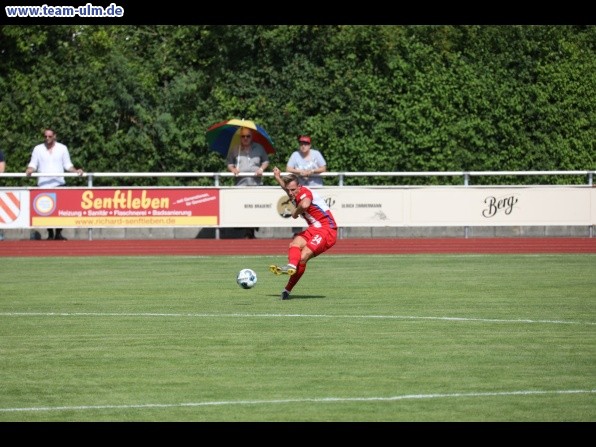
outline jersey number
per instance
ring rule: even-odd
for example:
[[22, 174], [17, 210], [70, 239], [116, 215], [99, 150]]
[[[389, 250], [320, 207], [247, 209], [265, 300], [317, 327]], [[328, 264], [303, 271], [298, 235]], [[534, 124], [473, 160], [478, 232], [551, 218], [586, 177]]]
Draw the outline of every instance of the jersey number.
[[320, 235], [316, 235], [311, 239], [311, 243], [313, 243], [315, 245], [319, 245], [322, 241], [322, 237]]

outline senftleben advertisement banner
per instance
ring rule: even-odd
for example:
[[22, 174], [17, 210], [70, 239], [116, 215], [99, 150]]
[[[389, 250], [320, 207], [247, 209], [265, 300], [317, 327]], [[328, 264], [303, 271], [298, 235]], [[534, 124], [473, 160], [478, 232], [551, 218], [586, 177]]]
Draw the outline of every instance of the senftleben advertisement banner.
[[216, 226], [219, 220], [219, 191], [215, 189], [196, 189], [118, 188], [94, 189], [60, 188], [31, 190], [30, 214], [32, 227], [139, 227]]

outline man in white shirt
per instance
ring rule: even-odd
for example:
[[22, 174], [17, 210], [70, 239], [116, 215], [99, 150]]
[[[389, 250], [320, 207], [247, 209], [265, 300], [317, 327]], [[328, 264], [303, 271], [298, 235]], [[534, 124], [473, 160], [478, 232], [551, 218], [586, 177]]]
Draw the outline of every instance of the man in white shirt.
[[[75, 168], [71, 161], [69, 152], [67, 146], [56, 141], [56, 133], [51, 129], [45, 129], [43, 134], [44, 136], [44, 143], [35, 146], [32, 153], [31, 159], [25, 172], [28, 177], [34, 172], [55, 174], [67, 171], [83, 175], [83, 170], [79, 168]], [[64, 176], [50, 176], [44, 177], [40, 176], [38, 179], [38, 186], [44, 188], [52, 188], [65, 186], [66, 182]], [[67, 240], [62, 234], [62, 228], [48, 229], [48, 240]]]

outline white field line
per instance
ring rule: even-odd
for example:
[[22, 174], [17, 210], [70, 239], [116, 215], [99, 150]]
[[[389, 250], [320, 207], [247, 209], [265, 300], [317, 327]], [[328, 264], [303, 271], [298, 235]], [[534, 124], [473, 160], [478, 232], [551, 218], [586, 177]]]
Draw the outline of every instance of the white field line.
[[[456, 259], [501, 256], [534, 257], [554, 257], [571, 255], [576, 256], [595, 257], [596, 253], [524, 253], [434, 253], [368, 253], [364, 254], [360, 253], [350, 254], [345, 253], [339, 254], [335, 254], [330, 251], [325, 255], [335, 258], [357, 258], [363, 256], [370, 258], [409, 258], [413, 257], [452, 258]], [[168, 257], [175, 257], [178, 259], [220, 259], [223, 257], [228, 257], [236, 259], [278, 259], [287, 260], [287, 254], [283, 251], [278, 254], [235, 254], [213, 255], [165, 255]], [[142, 260], [155, 261], [157, 257], [162, 255], [116, 255], [111, 256], [120, 260]], [[15, 256], [11, 257], [7, 256], [0, 259], [26, 259], [21, 256]], [[56, 256], [53, 258], [59, 258], [72, 259], [78, 256]], [[90, 255], [82, 255], [81, 257], [87, 258]], [[312, 262], [321, 262], [319, 258]]]
[[534, 390], [518, 391], [463, 393], [429, 394], [415, 394], [385, 397], [337, 397], [315, 398], [289, 399], [258, 400], [219, 401], [193, 402], [166, 404], [141, 404], [119, 405], [92, 405], [70, 406], [40, 407], [6, 408], [0, 408], [0, 413], [19, 412], [64, 411], [119, 409], [144, 409], [167, 408], [196, 407], [235, 405], [262, 405], [296, 403], [324, 403], [369, 402], [388, 402], [405, 400], [424, 399], [465, 398], [512, 396], [545, 395], [582, 394], [596, 394], [596, 389], [590, 390], [550, 390], [538, 391]]
[[196, 318], [317, 318], [374, 319], [417, 320], [451, 321], [468, 322], [503, 323], [538, 324], [559, 324], [582, 325], [596, 325], [596, 322], [582, 321], [550, 320], [515, 319], [478, 318], [456, 317], [440, 317], [418, 316], [390, 315], [341, 315], [319, 314], [282, 314], [276, 313], [258, 314], [236, 313], [225, 314], [215, 313], [122, 313], [98, 312], [0, 312], [0, 317], [44, 317], [139, 317], [143, 318], [148, 317]]

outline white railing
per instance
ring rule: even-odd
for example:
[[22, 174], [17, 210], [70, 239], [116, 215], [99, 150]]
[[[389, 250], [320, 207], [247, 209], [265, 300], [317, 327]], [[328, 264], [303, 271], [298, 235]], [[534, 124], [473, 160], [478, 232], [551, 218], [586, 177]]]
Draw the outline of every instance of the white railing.
[[[351, 177], [462, 177], [462, 185], [469, 185], [472, 177], [524, 176], [586, 176], [586, 185], [593, 186], [595, 170], [575, 170], [573, 171], [437, 171], [415, 172], [326, 172], [318, 175], [323, 177], [338, 178], [338, 186], [344, 186], [346, 178]], [[159, 177], [182, 178], [212, 178], [216, 187], [220, 186], [220, 179], [234, 177], [236, 176], [229, 172], [85, 172], [82, 176], [87, 178], [88, 187], [93, 187], [93, 178], [124, 178], [128, 177], [145, 178]], [[30, 177], [50, 176], [79, 177], [77, 173], [47, 173], [43, 174], [35, 173]], [[26, 173], [0, 173], [0, 177], [27, 177]], [[251, 173], [240, 173], [239, 177], [255, 176]], [[273, 173], [265, 172], [262, 177], [273, 177]]]

